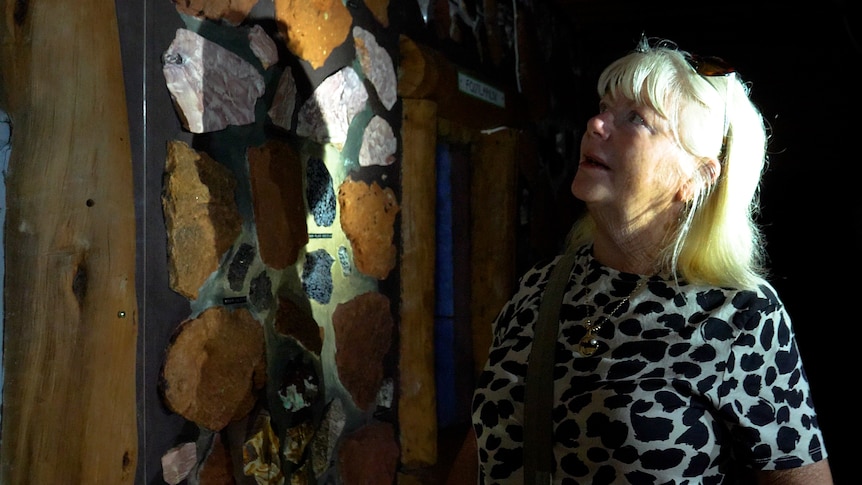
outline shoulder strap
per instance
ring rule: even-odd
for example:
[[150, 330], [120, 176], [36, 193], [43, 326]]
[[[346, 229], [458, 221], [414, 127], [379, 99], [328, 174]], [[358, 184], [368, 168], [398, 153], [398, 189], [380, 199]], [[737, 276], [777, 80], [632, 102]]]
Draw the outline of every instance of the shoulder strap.
[[524, 429], [524, 485], [550, 484], [554, 465], [552, 446], [553, 426], [551, 412], [554, 395], [553, 388], [553, 372], [555, 356], [555, 349], [559, 324], [559, 315], [563, 294], [576, 258], [573, 251], [562, 256], [553, 269], [542, 298], [538, 318], [534, 328], [534, 338], [530, 354], [525, 382]]

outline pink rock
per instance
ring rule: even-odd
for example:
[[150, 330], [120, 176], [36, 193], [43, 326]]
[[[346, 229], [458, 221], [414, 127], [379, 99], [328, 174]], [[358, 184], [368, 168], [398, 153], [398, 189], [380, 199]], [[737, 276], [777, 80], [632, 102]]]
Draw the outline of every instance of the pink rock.
[[336, 72], [323, 81], [315, 90], [313, 94], [300, 109], [298, 121], [297, 134], [301, 136], [308, 137], [319, 143], [331, 142], [340, 148], [346, 140], [349, 126], [354, 117], [364, 109], [368, 98], [368, 94], [361, 80], [355, 71], [349, 65]]
[[265, 69], [267, 69], [278, 61], [278, 53], [276, 44], [273, 40], [260, 25], [255, 25], [247, 32], [251, 50], [260, 61]]
[[197, 448], [195, 442], [188, 442], [171, 449], [161, 457], [161, 461], [164, 481], [171, 485], [177, 485], [185, 479], [195, 465], [197, 460], [196, 454]]
[[388, 122], [378, 116], [374, 116], [370, 121], [365, 130], [360, 148], [359, 159], [360, 166], [369, 166], [374, 165], [387, 166], [392, 164], [395, 160], [394, 154], [397, 148], [397, 142], [392, 129]]
[[179, 112], [184, 128], [193, 133], [201, 133], [221, 130], [230, 125], [243, 125], [253, 123], [255, 115], [254, 110], [256, 101], [266, 91], [263, 77], [251, 64], [227, 49], [187, 29], [178, 29], [173, 41], [163, 56], [163, 73], [174, 104]]
[[369, 32], [356, 25], [353, 29], [354, 42], [358, 59], [363, 71], [374, 86], [380, 100], [387, 110], [391, 109], [397, 100], [397, 78], [392, 59], [386, 50], [379, 45], [375, 37]]
[[289, 67], [285, 69], [280, 78], [273, 99], [272, 104], [268, 112], [270, 118], [275, 125], [289, 131], [293, 128], [293, 123], [292, 118], [295, 110], [297, 90], [295, 80], [291, 70]]

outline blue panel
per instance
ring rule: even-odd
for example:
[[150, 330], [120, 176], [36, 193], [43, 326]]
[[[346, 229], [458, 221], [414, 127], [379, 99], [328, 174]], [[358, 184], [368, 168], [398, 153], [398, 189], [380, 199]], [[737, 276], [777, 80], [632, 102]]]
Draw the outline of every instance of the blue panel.
[[436, 306], [435, 315], [452, 317], [454, 313], [454, 284], [452, 210], [451, 181], [451, 158], [447, 145], [438, 145], [437, 149], [436, 164], [437, 169], [436, 174], [437, 183], [436, 206], [436, 261], [435, 284]]
[[[5, 290], [3, 286], [5, 279], [5, 241], [4, 234], [6, 209], [6, 190], [5, 181], [9, 158], [11, 151], [11, 121], [5, 111], [0, 110], [0, 174], [4, 180], [0, 184], [0, 295], [4, 294]], [[0, 405], [2, 405], [2, 397], [4, 382], [3, 349], [2, 343], [5, 339], [4, 330], [5, 311], [4, 310], [4, 298], [0, 297]], [[2, 423], [2, 411], [0, 411], [0, 423]]]

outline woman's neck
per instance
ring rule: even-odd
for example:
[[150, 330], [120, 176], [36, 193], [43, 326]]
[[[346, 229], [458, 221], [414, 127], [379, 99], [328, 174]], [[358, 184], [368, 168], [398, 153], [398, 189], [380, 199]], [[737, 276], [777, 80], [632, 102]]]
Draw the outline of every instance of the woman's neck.
[[594, 256], [598, 261], [607, 266], [623, 272], [645, 275], [652, 275], [661, 272], [660, 261], [661, 253], [669, 232], [675, 227], [676, 219], [672, 219], [666, 216], [656, 216], [647, 222], [631, 220], [610, 219], [599, 214], [592, 213], [595, 222], [594, 245]]

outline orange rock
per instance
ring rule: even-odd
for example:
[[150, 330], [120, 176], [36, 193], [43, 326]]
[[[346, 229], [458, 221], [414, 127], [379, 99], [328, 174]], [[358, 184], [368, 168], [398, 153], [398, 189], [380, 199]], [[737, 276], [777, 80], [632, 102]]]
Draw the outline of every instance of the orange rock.
[[274, 0], [275, 12], [279, 27], [287, 40], [287, 48], [297, 56], [309, 62], [314, 69], [321, 67], [334, 49], [341, 45], [347, 39], [353, 20], [349, 11], [341, 0]]
[[265, 373], [265, 353], [263, 328], [245, 308], [231, 311], [219, 306], [204, 311], [199, 317], [185, 321], [179, 326], [167, 351], [162, 373], [162, 394], [169, 409], [207, 429], [219, 431], [232, 421], [242, 418], [250, 412], [256, 401], [256, 391], [263, 387], [265, 380], [261, 378]]
[[170, 141], [168, 147], [162, 200], [168, 241], [168, 266], [171, 289], [190, 299], [197, 299], [199, 288], [218, 267], [221, 256], [232, 246], [242, 229], [242, 219], [234, 199], [236, 181], [229, 169], [203, 152], [197, 152], [182, 141]]
[[354, 181], [348, 177], [340, 186], [338, 196], [339, 205], [341, 209], [340, 220], [344, 232], [352, 245], [356, 268], [363, 273], [381, 280], [385, 279], [396, 264], [396, 248], [393, 243], [395, 218], [400, 210], [394, 191], [390, 188], [382, 189], [375, 180], [370, 186], [362, 181]]

